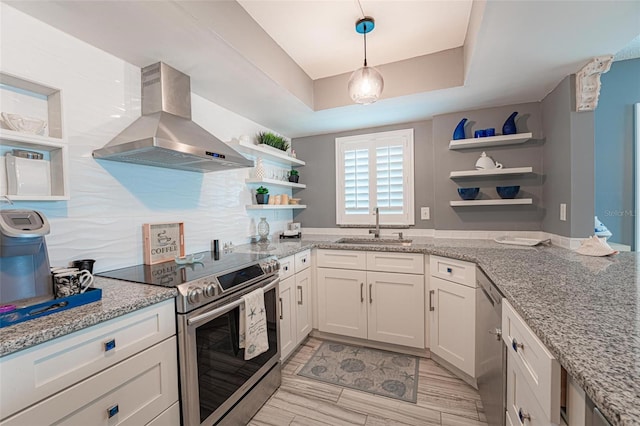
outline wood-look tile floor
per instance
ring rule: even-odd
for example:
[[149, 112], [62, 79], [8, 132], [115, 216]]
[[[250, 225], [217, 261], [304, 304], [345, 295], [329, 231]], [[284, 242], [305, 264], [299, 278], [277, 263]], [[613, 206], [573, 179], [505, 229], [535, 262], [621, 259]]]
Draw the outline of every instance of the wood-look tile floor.
[[282, 374], [282, 385], [254, 417], [248, 425], [253, 426], [265, 426], [298, 425], [303, 426], [326, 425], [361, 425], [372, 426], [395, 425], [487, 426], [478, 392], [430, 359], [420, 358], [417, 404], [415, 404], [376, 395], [310, 379], [297, 375], [298, 371], [304, 366], [323, 341], [315, 338], [308, 338], [304, 344], [284, 363]]

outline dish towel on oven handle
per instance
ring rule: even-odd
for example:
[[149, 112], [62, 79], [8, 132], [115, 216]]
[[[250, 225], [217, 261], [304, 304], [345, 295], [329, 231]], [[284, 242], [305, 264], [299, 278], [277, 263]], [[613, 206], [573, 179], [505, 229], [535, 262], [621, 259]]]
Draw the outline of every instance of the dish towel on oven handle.
[[243, 296], [244, 303], [240, 306], [239, 325], [239, 348], [245, 348], [244, 355], [244, 359], [248, 360], [255, 357], [269, 349], [266, 316], [264, 301], [264, 291], [260, 288]]

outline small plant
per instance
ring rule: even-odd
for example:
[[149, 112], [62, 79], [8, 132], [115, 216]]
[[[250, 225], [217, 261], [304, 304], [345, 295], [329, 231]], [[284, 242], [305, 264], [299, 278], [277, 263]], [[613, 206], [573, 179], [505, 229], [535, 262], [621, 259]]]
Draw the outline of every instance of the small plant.
[[269, 190], [266, 188], [262, 186], [260, 186], [260, 187], [256, 189], [256, 200], [258, 204], [268, 204], [269, 199], [269, 195], [268, 194]]
[[270, 191], [266, 188], [262, 186], [260, 186], [256, 191], [257, 194], [268, 194], [269, 192]]
[[286, 152], [289, 148], [289, 144], [287, 140], [283, 137], [275, 134], [271, 132], [259, 132], [257, 135], [257, 140], [259, 144], [264, 144], [278, 149]]
[[299, 173], [297, 170], [293, 169], [289, 172], [289, 182], [298, 183], [299, 181]]
[[289, 172], [290, 176], [298, 176], [299, 174], [299, 172], [297, 170], [293, 169]]

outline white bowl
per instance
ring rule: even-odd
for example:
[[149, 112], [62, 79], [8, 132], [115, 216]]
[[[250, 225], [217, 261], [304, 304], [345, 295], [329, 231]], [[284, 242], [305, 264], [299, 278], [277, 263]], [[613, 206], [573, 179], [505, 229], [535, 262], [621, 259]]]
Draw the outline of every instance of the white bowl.
[[1, 115], [4, 122], [9, 129], [20, 132], [32, 134], [42, 134], [47, 125], [46, 121], [37, 118], [29, 117], [24, 117], [18, 114], [4, 113], [4, 111]]

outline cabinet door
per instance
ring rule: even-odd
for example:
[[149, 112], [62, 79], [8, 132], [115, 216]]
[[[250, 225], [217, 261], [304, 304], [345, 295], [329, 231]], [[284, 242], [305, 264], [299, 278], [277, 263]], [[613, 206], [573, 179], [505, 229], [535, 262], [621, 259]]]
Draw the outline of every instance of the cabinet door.
[[366, 289], [366, 272], [364, 271], [324, 268], [317, 268], [318, 314], [319, 330], [325, 332], [360, 338], [367, 338], [367, 318]]
[[296, 345], [303, 341], [311, 331], [312, 327], [312, 318], [311, 283], [311, 269], [308, 268], [296, 274], [295, 279], [295, 298], [296, 302], [295, 307], [297, 315], [296, 320]]
[[292, 352], [296, 345], [296, 321], [295, 298], [294, 290], [295, 284], [295, 276], [280, 281], [280, 288], [280, 336], [281, 360], [286, 359], [288, 355]]
[[418, 275], [376, 272], [367, 272], [368, 310], [368, 339], [419, 348], [424, 348], [424, 275]]
[[475, 311], [476, 307], [475, 298], [476, 289], [434, 277], [430, 277], [430, 308], [434, 308], [430, 311], [430, 350], [434, 353], [471, 376], [475, 378]]
[[534, 392], [529, 385], [522, 371], [515, 360], [514, 354], [509, 352], [507, 356], [507, 396], [506, 400], [508, 421], [515, 425], [538, 426], [546, 426], [559, 423], [551, 422], [544, 412], [538, 401]]

